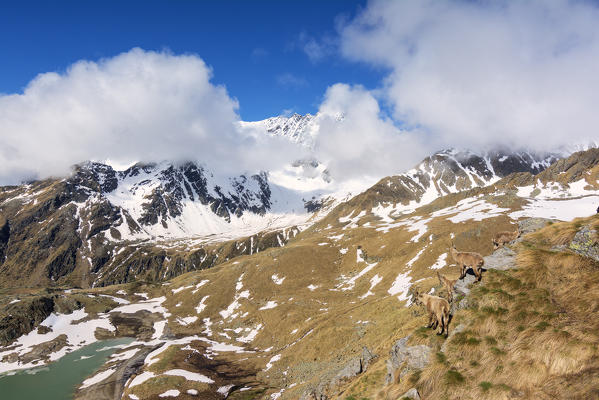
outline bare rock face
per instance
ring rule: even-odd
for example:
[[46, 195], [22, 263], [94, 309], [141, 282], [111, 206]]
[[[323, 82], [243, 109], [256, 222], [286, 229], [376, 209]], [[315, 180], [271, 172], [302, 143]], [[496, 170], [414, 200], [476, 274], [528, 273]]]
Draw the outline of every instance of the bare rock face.
[[506, 270], [516, 267], [515, 258], [516, 253], [508, 247], [504, 246], [494, 251], [491, 255], [484, 257], [485, 262], [484, 267], [485, 269], [489, 269]]
[[[210, 223], [225, 224], [244, 213], [264, 215], [272, 205], [270, 184], [266, 173], [216, 178], [203, 167], [195, 163], [137, 164], [123, 171], [115, 171], [111, 166], [93, 162], [87, 162], [74, 166], [71, 177], [32, 182], [20, 186], [0, 187], [0, 286], [12, 286], [18, 281], [20, 285], [46, 287], [57, 285], [80, 286], [100, 286], [127, 282], [135, 279], [162, 280], [190, 271], [210, 267], [234, 256], [285, 244], [289, 236], [268, 231], [247, 238], [248, 245], [243, 245], [207, 255], [203, 247], [175, 257], [153, 247], [157, 240], [171, 239], [170, 235], [186, 235], [189, 229], [196, 229], [198, 222], [184, 216], [185, 207], [202, 209]], [[151, 251], [134, 251], [134, 245], [144, 242]]]
[[476, 279], [474, 274], [469, 271], [465, 276], [463, 279], [458, 279], [455, 284], [454, 286], [454, 290], [458, 295], [467, 296], [470, 292], [470, 286], [474, 283]]
[[545, 218], [529, 218], [518, 222], [519, 228], [522, 234], [523, 235], [540, 229], [546, 226], [550, 222], [552, 222], [552, 220]]
[[386, 383], [390, 384], [394, 382], [398, 379], [397, 372], [400, 371], [399, 378], [403, 377], [407, 373], [412, 370], [422, 369], [429, 364], [432, 349], [429, 346], [423, 345], [408, 346], [407, 343], [410, 337], [409, 335], [397, 341], [393, 346], [390, 352], [390, 357], [387, 363], [387, 370]]
[[0, 345], [7, 345], [17, 338], [32, 331], [53, 312], [62, 313], [69, 313], [77, 309], [81, 308], [81, 304], [74, 300], [56, 295], [50, 296], [41, 296], [25, 299], [17, 303], [10, 305], [6, 310], [6, 315], [0, 319]]

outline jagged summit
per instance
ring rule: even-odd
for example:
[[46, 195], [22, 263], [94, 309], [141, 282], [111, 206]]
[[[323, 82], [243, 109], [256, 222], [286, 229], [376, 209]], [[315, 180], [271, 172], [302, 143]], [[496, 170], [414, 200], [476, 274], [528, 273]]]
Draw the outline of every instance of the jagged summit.
[[[117, 171], [109, 165], [95, 162], [87, 162], [75, 166], [72, 176], [63, 180], [64, 184], [73, 195], [72, 201], [77, 204], [78, 209], [88, 207], [93, 203], [107, 203], [114, 212], [114, 224], [110, 227], [119, 231], [118, 238], [140, 239], [159, 236], [166, 237], [185, 237], [206, 234], [213, 234], [248, 225], [251, 221], [245, 221], [249, 215], [263, 216], [276, 205], [290, 199], [283, 199], [279, 191], [273, 194], [266, 172], [228, 177], [217, 176], [204, 166], [194, 162], [174, 163], [138, 163], [122, 171]], [[301, 203], [289, 204], [288, 213], [304, 213]]]
[[416, 166], [405, 173], [384, 178], [363, 193], [355, 197], [343, 205], [344, 213], [349, 209], [358, 208], [362, 209], [391, 206], [400, 213], [410, 212], [419, 207], [429, 203], [438, 198], [449, 194], [493, 184], [502, 178], [514, 172], [528, 172], [534, 174], [538, 174], [560, 157], [556, 154], [542, 154], [526, 151], [513, 152], [501, 151], [491, 151], [481, 154], [467, 150], [450, 149], [440, 151], [426, 158]]
[[301, 115], [296, 113], [288, 117], [284, 116], [278, 116], [259, 121], [245, 122], [241, 122], [241, 126], [245, 128], [252, 128], [263, 129], [271, 135], [285, 137], [294, 142], [307, 147], [311, 147], [315, 136], [318, 130], [318, 116], [310, 114]]

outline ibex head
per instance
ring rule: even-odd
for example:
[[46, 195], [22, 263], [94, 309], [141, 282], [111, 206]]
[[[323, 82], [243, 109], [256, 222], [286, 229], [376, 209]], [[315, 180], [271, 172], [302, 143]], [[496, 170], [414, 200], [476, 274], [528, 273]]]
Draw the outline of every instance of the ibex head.
[[414, 304], [417, 305], [421, 305], [423, 304], [422, 299], [422, 295], [418, 287], [413, 287], [411, 291], [412, 293], [412, 299]]

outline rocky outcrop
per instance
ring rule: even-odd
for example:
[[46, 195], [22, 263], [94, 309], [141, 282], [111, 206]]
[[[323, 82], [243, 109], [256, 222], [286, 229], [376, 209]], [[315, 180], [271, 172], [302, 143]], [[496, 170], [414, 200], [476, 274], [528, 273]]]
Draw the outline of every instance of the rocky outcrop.
[[390, 357], [387, 363], [387, 368], [386, 383], [388, 384], [395, 383], [408, 373], [411, 371], [422, 369], [429, 364], [432, 350], [429, 346], [423, 345], [408, 346], [407, 344], [411, 335], [409, 335], [397, 341], [392, 347], [390, 351]]
[[[548, 225], [549, 223], [555, 221], [550, 219], [544, 218], [528, 218], [518, 222], [518, 225], [521, 233], [524, 235], [528, 233], [536, 231]], [[516, 241], [519, 241], [523, 238], [519, 238], [521, 239]]]
[[583, 226], [575, 235], [573, 239], [569, 245], [569, 249], [580, 255], [594, 259], [595, 261], [599, 261], [599, 238], [597, 235], [597, 231], [590, 226]]
[[78, 301], [59, 295], [52, 296], [40, 296], [31, 298], [27, 298], [8, 306], [4, 312], [6, 314], [0, 320], [0, 345], [4, 346], [10, 343], [17, 338], [32, 331], [53, 312], [60, 313], [69, 313], [82, 307]]
[[513, 268], [516, 266], [515, 261], [515, 257], [516, 253], [511, 249], [509, 247], [503, 246], [492, 253], [491, 255], [484, 257], [485, 265], [484, 263], [485, 270], [490, 268], [500, 270], [505, 270]]
[[101, 338], [120, 337], [135, 337], [144, 340], [149, 340], [155, 332], [154, 327], [154, 323], [159, 321], [162, 319], [160, 315], [146, 310], [143, 310], [133, 314], [118, 313], [110, 313], [110, 323], [117, 328], [114, 332], [101, 332], [100, 334]]
[[0, 262], [3, 262], [5, 258], [5, 252], [7, 248], [10, 237], [10, 226], [8, 221], [6, 219], [0, 228]]

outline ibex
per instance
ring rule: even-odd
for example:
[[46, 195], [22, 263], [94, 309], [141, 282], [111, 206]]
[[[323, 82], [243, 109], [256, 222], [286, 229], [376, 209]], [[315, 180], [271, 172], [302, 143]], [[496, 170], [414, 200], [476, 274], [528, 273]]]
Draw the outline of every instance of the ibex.
[[449, 303], [453, 303], [453, 289], [457, 280], [458, 279], [452, 280], [448, 279], [448, 278], [441, 274], [437, 271], [437, 274], [440, 284], [445, 287], [448, 293], [448, 299]]
[[522, 232], [517, 227], [516, 231], [511, 232], [509, 231], [504, 231], [496, 233], [492, 238], [492, 242], [494, 246], [494, 250], [520, 237]]
[[445, 337], [448, 337], [448, 328], [450, 320], [450, 306], [448, 301], [440, 297], [427, 294], [420, 294], [416, 288], [414, 295], [415, 297], [415, 304], [423, 304], [426, 308], [429, 314], [429, 324], [425, 327], [436, 329], [440, 324], [441, 331], [436, 333], [441, 336], [445, 331]]
[[450, 251], [452, 257], [455, 262], [461, 269], [461, 274], [459, 279], [463, 279], [465, 276], [468, 268], [472, 268], [473, 271], [479, 282], [482, 278], [482, 268], [484, 264], [484, 260], [482, 256], [478, 253], [472, 252], [461, 252], [457, 251], [456, 246], [452, 244]]

